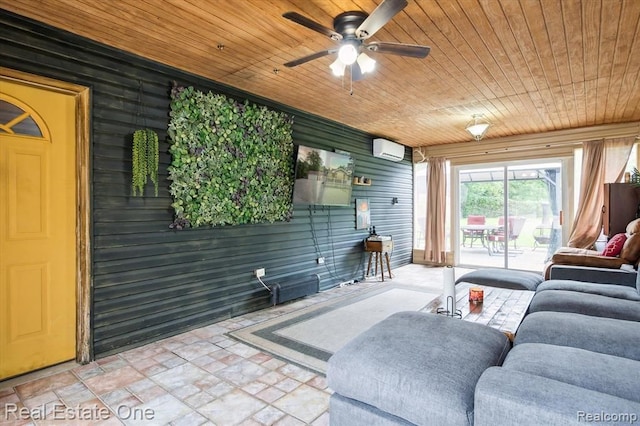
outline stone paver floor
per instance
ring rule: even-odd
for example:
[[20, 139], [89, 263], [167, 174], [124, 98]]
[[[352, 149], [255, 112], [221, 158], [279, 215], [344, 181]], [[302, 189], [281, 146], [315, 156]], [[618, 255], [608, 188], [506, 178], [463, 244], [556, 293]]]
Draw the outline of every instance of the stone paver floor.
[[[261, 322], [321, 302], [378, 285], [385, 285], [376, 279], [370, 279], [362, 283], [336, 288], [290, 303], [236, 317], [94, 361], [86, 365], [67, 363], [0, 383], [0, 424], [25, 425], [122, 425], [260, 425], [329, 425], [328, 405], [331, 391], [327, 386], [325, 377], [274, 357], [269, 354], [227, 337], [227, 332]], [[432, 286], [440, 278], [441, 270], [415, 265], [409, 265], [394, 272], [394, 281], [429, 281]]]

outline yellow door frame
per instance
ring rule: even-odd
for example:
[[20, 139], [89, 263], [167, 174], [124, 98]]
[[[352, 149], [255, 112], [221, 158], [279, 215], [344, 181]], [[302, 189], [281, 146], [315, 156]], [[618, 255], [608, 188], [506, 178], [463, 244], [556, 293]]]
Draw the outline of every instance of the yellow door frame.
[[84, 86], [52, 79], [6, 68], [0, 66], [0, 81], [6, 81], [24, 84], [73, 96], [75, 100], [76, 146], [76, 198], [78, 210], [76, 217], [76, 248], [77, 252], [76, 285], [76, 319], [76, 361], [83, 364], [91, 361], [92, 355], [90, 319], [91, 310], [90, 297], [91, 282], [90, 231], [91, 216], [90, 205], [90, 109], [89, 105], [90, 89]]

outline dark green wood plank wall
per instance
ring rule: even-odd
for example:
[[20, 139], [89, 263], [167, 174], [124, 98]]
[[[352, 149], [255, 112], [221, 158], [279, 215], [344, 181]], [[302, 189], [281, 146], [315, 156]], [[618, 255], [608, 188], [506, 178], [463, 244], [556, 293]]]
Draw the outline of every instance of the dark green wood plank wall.
[[[363, 279], [365, 258], [361, 245], [367, 231], [355, 230], [355, 204], [349, 208], [296, 206], [291, 222], [175, 231], [168, 228], [173, 218], [166, 176], [170, 159], [166, 137], [170, 86], [172, 81], [223, 94], [239, 100], [245, 99], [295, 115], [294, 143], [331, 150], [336, 148], [351, 152], [355, 160], [356, 174], [371, 177], [373, 186], [354, 186], [353, 197], [370, 199], [372, 221], [380, 234], [392, 234], [395, 243], [392, 268], [410, 263], [412, 243], [412, 169], [409, 149], [405, 149], [405, 159], [398, 163], [372, 157], [372, 136], [176, 69], [167, 67], [0, 10], [0, 65], [6, 67], [91, 87], [92, 218], [93, 311], [92, 315], [94, 354], [99, 357], [226, 318], [269, 306], [268, 294], [253, 277], [252, 270], [266, 267], [266, 281], [274, 282], [294, 274], [315, 273], [321, 275], [321, 288], [326, 289], [345, 281]], [[130, 197], [131, 137], [134, 129], [149, 126], [158, 132], [161, 142], [159, 197]], [[315, 263], [318, 256], [326, 257], [325, 265]], [[140, 84], [144, 108], [139, 107]], [[392, 197], [398, 197], [399, 203], [392, 206]]]

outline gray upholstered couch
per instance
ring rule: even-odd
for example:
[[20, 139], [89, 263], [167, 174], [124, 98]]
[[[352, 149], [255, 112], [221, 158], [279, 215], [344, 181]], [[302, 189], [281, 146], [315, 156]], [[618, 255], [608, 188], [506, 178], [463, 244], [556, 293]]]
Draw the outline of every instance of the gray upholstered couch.
[[[615, 275], [606, 275], [602, 276], [604, 282], [598, 282], [594, 279], [587, 282], [586, 277], [591, 275], [597, 278], [597, 268], [584, 268], [568, 267], [561, 266], [556, 270], [552, 269], [551, 274], [552, 279], [544, 282], [539, 285], [529, 308], [529, 312], [551, 311], [560, 312], [577, 313], [586, 315], [634, 321], [640, 321], [640, 277], [635, 271], [619, 272]], [[634, 281], [630, 283], [629, 276], [634, 277]], [[612, 274], [609, 270], [606, 274]], [[556, 279], [560, 277], [565, 279]]]
[[513, 347], [493, 329], [476, 324], [419, 313], [401, 313], [390, 317], [359, 336], [336, 353], [329, 361], [328, 382], [334, 393], [331, 398], [330, 417], [331, 425], [456, 425], [557, 425], [590, 423], [613, 424], [640, 422], [640, 278], [636, 278], [635, 287], [564, 280], [551, 280], [540, 284], [531, 305], [531, 310], [517, 332]]
[[617, 269], [593, 267], [568, 265], [552, 265], [549, 269], [549, 279], [554, 280], [568, 280], [608, 284], [617, 284], [630, 287], [635, 287], [638, 271], [634, 269]]

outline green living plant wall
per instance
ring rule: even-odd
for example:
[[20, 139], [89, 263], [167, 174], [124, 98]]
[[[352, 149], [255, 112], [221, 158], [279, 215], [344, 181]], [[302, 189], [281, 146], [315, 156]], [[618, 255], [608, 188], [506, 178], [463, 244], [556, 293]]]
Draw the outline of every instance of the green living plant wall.
[[171, 108], [168, 132], [171, 142], [172, 162], [169, 167], [170, 191], [174, 199], [175, 220], [172, 228], [244, 224], [290, 220], [292, 213], [293, 162], [292, 116], [247, 102], [241, 103], [220, 94], [205, 93], [190, 87], [173, 86], [171, 93]]

